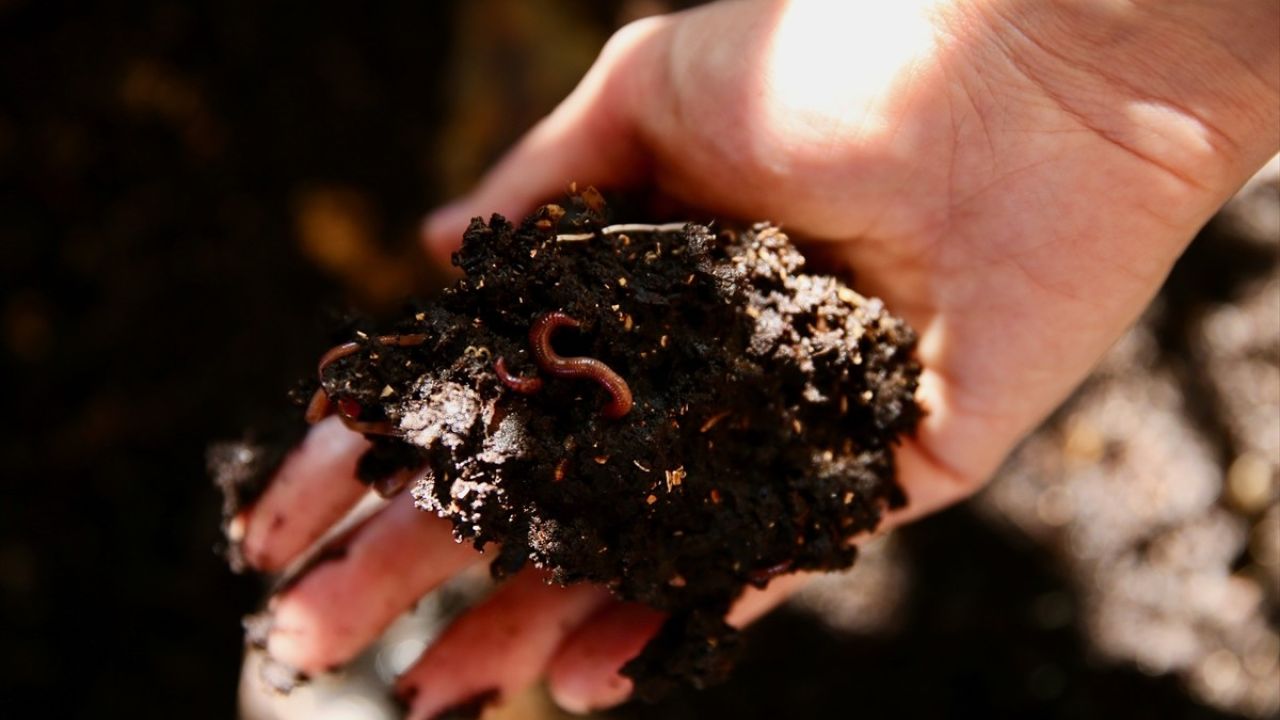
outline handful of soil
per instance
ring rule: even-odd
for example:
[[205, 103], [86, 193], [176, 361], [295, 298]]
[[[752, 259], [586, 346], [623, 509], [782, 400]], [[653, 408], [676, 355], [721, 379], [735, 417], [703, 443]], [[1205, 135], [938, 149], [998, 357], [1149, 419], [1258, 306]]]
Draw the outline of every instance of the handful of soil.
[[702, 686], [725, 675], [737, 637], [721, 618], [742, 589], [790, 571], [847, 568], [856, 556], [850, 538], [876, 527], [885, 508], [903, 505], [890, 446], [913, 430], [922, 412], [913, 399], [920, 368], [912, 357], [914, 334], [903, 322], [832, 277], [802, 273], [804, 259], [779, 229], [762, 223], [744, 232], [714, 231], [700, 225], [602, 225], [590, 211], [571, 221], [562, 208], [548, 204], [517, 226], [499, 216], [473, 221], [453, 262], [466, 274], [435, 303], [378, 336], [363, 336], [326, 354], [309, 414], [313, 420], [333, 411], [375, 443], [361, 463], [362, 480], [379, 484], [405, 468], [428, 468], [411, 489], [420, 508], [450, 519], [459, 538], [500, 548], [491, 568], [500, 577], [532, 562], [562, 583], [589, 581], [672, 614], [662, 632], [626, 669], [641, 696], [655, 696], [681, 678]]

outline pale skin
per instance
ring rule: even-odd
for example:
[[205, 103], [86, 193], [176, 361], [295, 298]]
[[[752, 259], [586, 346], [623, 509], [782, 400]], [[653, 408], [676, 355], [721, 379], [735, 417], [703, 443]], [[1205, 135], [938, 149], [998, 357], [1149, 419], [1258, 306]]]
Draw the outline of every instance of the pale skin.
[[[512, 149], [470, 194], [431, 216], [423, 229], [428, 250], [442, 258], [455, 247], [469, 218], [495, 212], [517, 217], [576, 182], [608, 188], [651, 186], [707, 217], [766, 218], [848, 260], [858, 273], [860, 291], [880, 296], [919, 331], [923, 378], [919, 398], [930, 410], [916, 437], [899, 450], [900, 479], [912, 502], [887, 525], [905, 523], [961, 500], [980, 488], [1015, 443], [1059, 403], [1142, 310], [1197, 229], [1280, 145], [1280, 2], [978, 1], [884, 3], [743, 0], [635, 23], [616, 34], [574, 93]], [[578, 712], [621, 703], [631, 687], [616, 671], [643, 646], [662, 618], [590, 586], [552, 587], [528, 570], [454, 624], [399, 681], [413, 718], [424, 718], [491, 687], [507, 696], [544, 677], [560, 705]], [[344, 538], [346, 558], [322, 565], [270, 603], [277, 619], [267, 647], [276, 658], [306, 671], [324, 671], [351, 658], [422, 594], [483, 557], [452, 541], [446, 522], [414, 510], [404, 495]], [[351, 476], [365, 441], [332, 418], [318, 423], [257, 504], [237, 518], [249, 564], [266, 572], [286, 566], [352, 505], [364, 490]], [[743, 625], [780, 602], [804, 581], [791, 575], [743, 596], [730, 620]]]

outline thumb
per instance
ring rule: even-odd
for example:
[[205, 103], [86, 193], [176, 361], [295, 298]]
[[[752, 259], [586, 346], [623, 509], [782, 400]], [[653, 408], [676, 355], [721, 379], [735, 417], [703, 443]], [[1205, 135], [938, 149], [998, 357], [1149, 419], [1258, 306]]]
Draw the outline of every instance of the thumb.
[[531, 130], [487, 173], [470, 193], [431, 213], [423, 223], [422, 239], [433, 256], [446, 257], [460, 244], [461, 236], [471, 218], [496, 213], [519, 218], [538, 204], [563, 192], [571, 182], [617, 188], [642, 182], [646, 164], [641, 139], [635, 129], [635, 98], [645, 79], [658, 64], [672, 20], [668, 15], [639, 20], [622, 28], [611, 38], [579, 85], [554, 111]]

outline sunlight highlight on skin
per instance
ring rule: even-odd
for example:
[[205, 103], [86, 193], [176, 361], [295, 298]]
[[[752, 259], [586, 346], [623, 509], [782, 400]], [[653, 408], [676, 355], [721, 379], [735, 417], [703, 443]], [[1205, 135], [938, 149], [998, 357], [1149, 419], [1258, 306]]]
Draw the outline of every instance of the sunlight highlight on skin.
[[[834, 136], [853, 142], [863, 135], [881, 136], [891, 131], [888, 117], [875, 109], [890, 100], [883, 95], [885, 89], [902, 85], [894, 79], [911, 72], [916, 57], [923, 55], [933, 44], [934, 30], [924, 10], [927, 4], [918, 1], [881, 4], [874, 24], [866, 22], [866, 10], [857, 3], [834, 3], [821, 0], [794, 0], [780, 17], [765, 54], [760, 130], [775, 138], [788, 138], [788, 145], [826, 147]], [[769, 164], [786, 163], [786, 153], [779, 153]], [[856, 130], [849, 125], [849, 118], [859, 119]]]

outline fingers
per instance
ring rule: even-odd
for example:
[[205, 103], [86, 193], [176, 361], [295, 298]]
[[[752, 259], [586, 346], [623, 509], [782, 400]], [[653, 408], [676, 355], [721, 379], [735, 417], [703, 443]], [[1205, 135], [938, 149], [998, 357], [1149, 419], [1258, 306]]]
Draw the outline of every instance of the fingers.
[[[556, 654], [547, 671], [550, 692], [557, 703], [568, 712], [582, 713], [609, 708], [628, 700], [633, 688], [632, 680], [620, 674], [621, 667], [639, 654], [660, 627], [666, 616], [643, 605], [613, 602], [571, 634]], [[748, 588], [735, 603], [725, 620], [733, 627], [742, 628], [774, 609], [805, 585], [811, 577], [807, 572], [777, 577], [765, 589]]]
[[[547, 674], [551, 693], [558, 704], [569, 712], [582, 713], [607, 708], [628, 700], [633, 688], [632, 681], [619, 673], [628, 661], [637, 656], [662, 625], [665, 615], [642, 605], [613, 602], [568, 637], [548, 667]], [[749, 588], [735, 604], [726, 620], [735, 627], [743, 627], [783, 602], [807, 581], [807, 575], [793, 575], [778, 578], [765, 589]]]
[[801, 589], [813, 576], [809, 573], [795, 573], [777, 577], [764, 588], [748, 587], [734, 604], [726, 618], [727, 623], [736, 628], [743, 628], [774, 609], [793, 594]]
[[[663, 615], [640, 605], [615, 603], [588, 621], [568, 638], [548, 668], [550, 690], [557, 703], [570, 712], [583, 713], [613, 706], [625, 701], [632, 692], [632, 681], [619, 674], [620, 669], [640, 652], [662, 623]], [[958, 471], [940, 462], [919, 442], [912, 440], [903, 445], [896, 454], [899, 476], [911, 502], [906, 508], [889, 514], [877, 532], [883, 532], [962, 500], [981, 486], [974, 473]], [[810, 579], [806, 573], [779, 576], [764, 589], [748, 588], [733, 606], [726, 620], [735, 627], [744, 627], [776, 607], [801, 588]]]
[[483, 697], [511, 697], [534, 683], [566, 636], [610, 599], [606, 590], [586, 584], [564, 587], [547, 585], [540, 572], [524, 571], [492, 596], [454, 622], [417, 663], [401, 677], [397, 684], [398, 695], [410, 705], [409, 720], [418, 720], [434, 717], [443, 710]]
[[614, 602], [573, 632], [557, 653], [546, 672], [551, 694], [559, 706], [572, 713], [584, 713], [613, 706], [626, 700], [632, 692], [632, 681], [618, 673], [625, 663], [639, 654], [649, 639], [657, 633], [665, 618], [662, 613], [640, 604]]
[[[588, 586], [549, 588], [533, 573], [525, 573], [462, 619], [399, 681], [418, 719], [492, 691], [507, 697], [521, 691], [546, 668], [553, 696], [566, 709], [579, 712], [612, 706], [629, 698], [632, 682], [618, 673], [621, 667], [640, 652], [661, 625], [664, 616], [645, 607], [608, 601], [604, 591]], [[319, 560], [299, 581], [274, 600], [267, 648], [273, 658], [309, 673], [320, 672], [348, 661], [423, 595], [478, 558], [471, 549], [454, 543], [448, 523], [417, 510], [405, 495], [321, 552]], [[277, 569], [292, 561], [366, 492], [353, 478], [355, 463], [368, 443], [332, 418], [315, 426], [301, 447], [289, 457], [264, 497], [246, 513], [245, 552], [256, 568]], [[888, 520], [894, 525], [966, 496], [974, 488], [937, 463], [915, 443], [908, 443], [899, 454], [900, 472], [913, 504]], [[804, 582], [803, 576], [783, 576], [763, 590], [748, 589], [727, 619], [741, 627], [776, 606]]]
[[470, 218], [497, 212], [508, 217], [521, 217], [540, 202], [562, 194], [570, 182], [614, 187], [629, 184], [643, 171], [644, 157], [634, 132], [633, 111], [637, 86], [646, 73], [634, 71], [646, 66], [656, 55], [656, 48], [670, 22], [667, 17], [654, 17], [632, 23], [615, 34], [577, 88], [550, 114], [521, 139], [485, 177], [470, 194], [433, 213], [424, 224], [423, 237], [430, 253], [444, 258], [457, 247]]
[[897, 475], [909, 502], [907, 506], [889, 514], [877, 531], [883, 532], [933, 513], [967, 498], [983, 486], [1018, 439], [1008, 422], [996, 415], [962, 414], [948, 395], [944, 378], [933, 369], [926, 369], [921, 376], [917, 399], [927, 412], [912, 438], [908, 438], [895, 452]]
[[347, 662], [375, 638], [397, 617], [428, 592], [481, 557], [471, 547], [454, 542], [450, 523], [416, 508], [410, 495], [404, 494], [322, 552], [312, 568], [302, 578], [270, 602], [272, 620], [266, 647], [271, 657], [306, 673], [322, 672]]
[[363, 437], [345, 428], [338, 418], [332, 416], [311, 428], [303, 443], [286, 458], [276, 476], [258, 501], [237, 516], [231, 525], [243, 528], [242, 551], [249, 565], [261, 571], [277, 571], [288, 565], [348, 511], [368, 490], [355, 479], [356, 462], [369, 445]]

